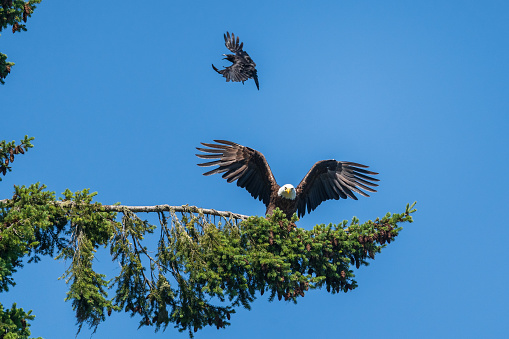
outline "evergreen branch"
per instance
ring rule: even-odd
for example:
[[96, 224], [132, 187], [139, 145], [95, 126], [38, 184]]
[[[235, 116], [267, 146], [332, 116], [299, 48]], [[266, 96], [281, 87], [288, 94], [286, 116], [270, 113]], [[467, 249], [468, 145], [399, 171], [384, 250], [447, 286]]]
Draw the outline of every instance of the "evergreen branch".
[[[70, 287], [66, 300], [72, 300], [79, 331], [84, 323], [94, 330], [113, 312], [124, 311], [140, 318], [140, 326], [153, 326], [155, 330], [165, 329], [171, 324], [180, 331], [187, 331], [192, 338], [193, 333], [207, 326], [225, 328], [238, 307], [249, 309], [257, 296], [268, 292], [270, 302], [275, 299], [295, 302], [311, 290], [324, 288], [331, 293], [346, 293], [358, 287], [353, 269], [368, 265], [383, 248], [394, 241], [402, 229], [401, 223], [411, 222], [415, 204], [408, 204], [402, 213], [388, 213], [384, 216], [361, 223], [358, 218], [336, 224], [316, 225], [310, 230], [298, 227], [277, 208], [270, 217], [246, 217], [238, 214], [202, 209], [192, 206], [140, 206], [102, 205], [92, 202], [95, 193], [90, 193], [87, 189], [73, 193], [66, 189], [60, 201], [56, 200], [54, 192], [46, 192], [43, 186], [37, 184], [29, 187], [15, 187], [13, 198], [0, 200], [0, 260], [7, 264], [6, 270], [0, 272], [5, 278], [0, 286], [0, 292], [15, 283], [11, 277], [23, 256], [41, 254], [53, 255], [54, 248], [59, 252], [57, 258], [71, 259], [71, 264], [64, 275]], [[93, 264], [97, 248], [109, 245], [112, 259], [120, 264], [121, 273], [109, 277], [94, 270]], [[156, 250], [147, 248], [143, 242], [157, 227], [141, 219], [134, 212], [157, 212], [162, 227]], [[119, 221], [115, 212], [120, 212], [124, 215]], [[110, 300], [107, 292], [112, 290], [114, 294]], [[210, 215], [220, 216], [218, 223]]]
[[8, 62], [6, 61], [7, 57], [8, 56], [0, 52], [0, 84], [5, 84], [5, 82], [4, 80], [10, 72], [11, 71], [11, 67], [15, 65], [14, 64], [13, 62]]
[[[28, 0], [26, 3], [25, 0], [0, 0], [0, 32], [9, 26], [12, 26], [12, 33], [19, 32], [27, 30], [26, 25], [27, 19], [31, 16], [35, 9], [37, 4], [39, 4], [42, 0]], [[14, 62], [6, 62], [7, 56], [0, 52], [0, 84], [5, 84], [4, 80], [10, 72]]]
[[[33, 146], [30, 142], [34, 140], [34, 136], [29, 138], [26, 134], [24, 140], [21, 140], [17, 146], [14, 141], [10, 142], [6, 142], [5, 140], [0, 141], [0, 174], [6, 175], [6, 173], [11, 171], [11, 167], [9, 165], [13, 163], [16, 155], [23, 154], [30, 148], [33, 148]], [[2, 181], [1, 176], [0, 181]]]

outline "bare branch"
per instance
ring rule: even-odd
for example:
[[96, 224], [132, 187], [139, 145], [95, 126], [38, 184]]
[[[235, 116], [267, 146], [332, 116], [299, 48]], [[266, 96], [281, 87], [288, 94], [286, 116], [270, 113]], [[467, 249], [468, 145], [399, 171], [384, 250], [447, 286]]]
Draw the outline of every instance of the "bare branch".
[[[172, 206], [165, 204], [164, 205], [146, 206], [135, 206], [113, 205], [101, 205], [99, 211], [122, 212], [128, 210], [134, 213], [143, 212], [165, 212], [163, 211], [172, 212], [187, 212], [211, 215], [220, 216], [220, 217], [246, 220], [249, 216], [244, 215], [227, 211], [219, 211], [212, 209], [205, 209], [187, 205], [177, 206]], [[77, 205], [73, 202], [65, 201], [56, 201], [55, 205], [63, 207], [70, 207]], [[0, 204], [4, 203], [8, 203], [11, 199], [0, 200]]]

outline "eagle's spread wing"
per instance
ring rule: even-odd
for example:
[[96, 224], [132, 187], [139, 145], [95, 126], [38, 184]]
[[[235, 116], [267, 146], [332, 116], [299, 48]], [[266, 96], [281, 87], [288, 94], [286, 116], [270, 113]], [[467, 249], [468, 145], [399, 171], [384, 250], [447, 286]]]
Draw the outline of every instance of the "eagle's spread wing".
[[362, 169], [369, 167], [358, 163], [346, 162], [342, 162], [334, 160], [325, 160], [315, 163], [298, 186], [296, 190], [298, 202], [298, 216], [301, 217], [306, 213], [306, 206], [308, 214], [324, 201], [331, 199], [339, 200], [340, 198], [345, 199], [348, 197], [357, 200], [353, 192], [357, 192], [363, 196], [370, 196], [363, 191], [372, 192], [376, 192], [372, 187], [378, 186], [375, 182], [380, 180], [367, 175], [376, 175], [377, 173]]
[[202, 159], [219, 159], [210, 162], [197, 164], [202, 167], [218, 165], [219, 167], [203, 174], [210, 175], [217, 173], [223, 173], [222, 177], [226, 179], [230, 183], [237, 180], [237, 185], [246, 189], [254, 198], [262, 201], [267, 207], [273, 187], [277, 191], [279, 187], [276, 182], [269, 166], [263, 154], [253, 149], [229, 141], [221, 140], [214, 140], [218, 144], [200, 143], [208, 148], [201, 148], [197, 147], [198, 150], [209, 154], [196, 154], [196, 156]]
[[242, 83], [252, 77], [256, 84], [258, 91], [259, 89], [259, 84], [257, 74], [256, 65], [249, 55], [243, 49], [243, 42], [241, 43], [238, 36], [236, 37], [228, 32], [224, 35], [225, 45], [231, 52], [235, 53], [235, 55], [230, 54], [226, 55], [226, 59], [233, 63], [232, 65], [221, 70], [218, 69], [212, 64], [214, 70], [225, 77], [227, 82], [230, 81]]
[[235, 41], [235, 37], [233, 33], [232, 32], [231, 37], [228, 31], [225, 35], [224, 33], [225, 46], [232, 52], [238, 54], [236, 53], [242, 52], [243, 44], [243, 42], [239, 44], [239, 37], [237, 36]]

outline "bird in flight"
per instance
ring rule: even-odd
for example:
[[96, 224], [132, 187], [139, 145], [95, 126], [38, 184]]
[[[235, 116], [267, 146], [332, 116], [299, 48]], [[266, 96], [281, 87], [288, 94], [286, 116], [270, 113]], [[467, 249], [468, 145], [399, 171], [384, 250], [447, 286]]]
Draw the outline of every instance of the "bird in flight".
[[196, 147], [198, 150], [208, 154], [195, 154], [202, 159], [218, 159], [209, 162], [198, 164], [198, 166], [205, 167], [218, 165], [219, 167], [205, 173], [206, 176], [218, 173], [225, 173], [221, 176], [229, 183], [237, 181], [237, 186], [244, 188], [256, 199], [263, 201], [267, 208], [265, 214], [272, 214], [276, 207], [280, 208], [289, 220], [296, 211], [299, 218], [312, 211], [324, 201], [331, 199], [337, 200], [350, 198], [356, 200], [355, 192], [363, 196], [370, 197], [366, 192], [377, 192], [372, 187], [378, 186], [375, 182], [380, 181], [370, 176], [379, 174], [366, 170], [368, 166], [351, 162], [331, 160], [323, 160], [315, 163], [296, 188], [291, 183], [279, 187], [264, 156], [261, 152], [229, 141], [221, 140], [213, 140], [217, 144], [207, 143], [201, 143], [205, 148]]
[[239, 37], [227, 32], [224, 36], [225, 45], [229, 50], [236, 54], [223, 54], [227, 60], [233, 63], [232, 65], [221, 70], [218, 70], [212, 63], [212, 68], [217, 72], [225, 77], [227, 82], [231, 81], [234, 82], [241, 82], [243, 83], [250, 78], [254, 80], [258, 90], [259, 90], [259, 84], [257, 74], [256, 65], [247, 53], [243, 49], [243, 43], [239, 43]]

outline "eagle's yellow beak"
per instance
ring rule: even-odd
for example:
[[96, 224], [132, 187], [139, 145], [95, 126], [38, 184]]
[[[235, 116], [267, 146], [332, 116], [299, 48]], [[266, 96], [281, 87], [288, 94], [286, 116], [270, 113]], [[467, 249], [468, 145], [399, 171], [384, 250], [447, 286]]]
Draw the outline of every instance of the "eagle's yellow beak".
[[290, 189], [288, 186], [285, 190], [288, 195], [290, 193]]

